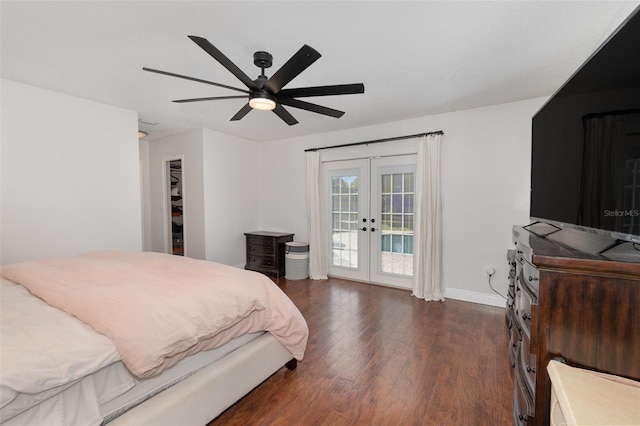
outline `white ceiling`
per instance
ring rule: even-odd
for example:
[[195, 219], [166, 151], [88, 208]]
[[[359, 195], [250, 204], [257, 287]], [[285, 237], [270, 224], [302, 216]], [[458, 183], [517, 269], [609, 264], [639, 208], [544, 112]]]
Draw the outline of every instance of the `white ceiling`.
[[[640, 1], [357, 1], [198, 1], [116, 1], [34, 1], [1, 1], [1, 71], [4, 78], [137, 111], [142, 122], [140, 126], [152, 139], [194, 128], [204, 127], [257, 141], [288, 138], [551, 95], [636, 7]], [[253, 63], [253, 53], [261, 49], [273, 54], [274, 66], [265, 72], [269, 77], [305, 43], [319, 51], [323, 56], [289, 84], [286, 88], [363, 82], [365, 94], [304, 99], [347, 112], [339, 119], [287, 107], [300, 123], [290, 127], [271, 112], [253, 111], [240, 121], [228, 121], [246, 102], [240, 99], [183, 104], [171, 103], [173, 99], [238, 94], [226, 89], [141, 71], [145, 66], [243, 88], [235, 77], [195, 44], [186, 35], [204, 36], [253, 79], [260, 73]]]

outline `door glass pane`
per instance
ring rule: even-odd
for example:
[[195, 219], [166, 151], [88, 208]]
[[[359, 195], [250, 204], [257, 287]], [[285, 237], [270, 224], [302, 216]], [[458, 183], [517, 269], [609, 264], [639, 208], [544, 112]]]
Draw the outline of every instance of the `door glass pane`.
[[392, 180], [393, 192], [396, 193], [400, 193], [402, 192], [403, 182], [403, 175], [401, 174], [393, 174], [392, 176]]
[[404, 176], [404, 191], [408, 193], [413, 193], [414, 191], [414, 174], [412, 173], [405, 173]]
[[332, 265], [350, 268], [357, 268], [358, 266], [358, 194], [358, 176], [338, 176], [332, 177], [331, 189], [332, 191], [331, 197], [332, 203], [331, 209], [332, 215]]
[[[389, 231], [391, 230], [391, 215], [387, 214], [382, 214], [381, 217], [381, 230], [384, 231]], [[384, 233], [383, 231], [383, 235], [384, 235]]]
[[340, 201], [340, 197], [336, 195], [333, 195], [332, 198], [332, 210], [333, 212], [337, 212], [339, 211]]
[[391, 175], [383, 175], [382, 178], [382, 192], [385, 193], [391, 193]]
[[380, 268], [382, 272], [396, 275], [413, 276], [413, 223], [414, 201], [414, 172], [404, 173], [384, 174], [380, 175], [381, 179], [380, 210], [381, 223], [380, 232]]
[[414, 195], [412, 194], [405, 194], [404, 197], [404, 208], [403, 212], [406, 213], [413, 213], [414, 209]]
[[391, 195], [387, 194], [383, 194], [381, 197], [381, 213], [390, 213], [391, 211]]
[[403, 198], [402, 193], [398, 193], [400, 194], [393, 194], [392, 199], [392, 212], [395, 213], [402, 213], [403, 206], [402, 199]]

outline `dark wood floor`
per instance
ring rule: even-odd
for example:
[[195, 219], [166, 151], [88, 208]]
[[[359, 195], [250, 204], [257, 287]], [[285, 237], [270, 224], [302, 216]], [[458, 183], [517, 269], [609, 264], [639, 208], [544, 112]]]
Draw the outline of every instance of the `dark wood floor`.
[[426, 302], [413, 297], [406, 291], [341, 280], [315, 281], [309, 280], [289, 281], [282, 278], [276, 281], [298, 307], [308, 322], [310, 333], [308, 348], [304, 359], [293, 372], [283, 368], [208, 425], [508, 425], [512, 423], [511, 416], [513, 388], [507, 351], [508, 337], [504, 317], [505, 309], [453, 300], [443, 302]]

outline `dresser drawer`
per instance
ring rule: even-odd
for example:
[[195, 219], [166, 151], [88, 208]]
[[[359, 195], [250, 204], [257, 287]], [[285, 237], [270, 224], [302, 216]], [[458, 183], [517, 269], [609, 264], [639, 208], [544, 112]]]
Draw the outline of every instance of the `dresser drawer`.
[[513, 414], [514, 425], [522, 426], [534, 424], [535, 407], [534, 403], [534, 399], [532, 395], [529, 391], [520, 370], [516, 368], [514, 380], [514, 407]]
[[531, 249], [528, 245], [524, 244], [520, 241], [518, 241], [516, 245], [516, 254], [515, 258], [518, 262], [522, 263], [526, 261], [531, 261], [532, 257], [532, 251]]
[[506, 303], [506, 314], [507, 324], [510, 329], [512, 325], [515, 321], [515, 301], [514, 299], [510, 294]]
[[538, 286], [539, 278], [539, 272], [537, 268], [528, 261], [526, 259], [523, 264], [523, 270], [522, 279], [525, 285], [529, 287], [533, 293], [536, 298], [539, 292], [539, 284]]
[[522, 338], [521, 333], [516, 322], [513, 322], [510, 326], [509, 356], [510, 363], [512, 368], [516, 367], [518, 354], [520, 349], [521, 343]]
[[516, 298], [515, 302], [516, 312], [516, 316], [515, 320], [520, 323], [521, 327], [528, 336], [531, 336], [532, 314], [532, 306], [536, 301], [535, 297], [530, 291], [527, 286], [518, 281], [516, 289]]
[[528, 387], [529, 392], [532, 396], [535, 394], [536, 376], [536, 356], [530, 352], [530, 341], [527, 335], [523, 335], [520, 345], [520, 362], [517, 363], [520, 370], [520, 375]]

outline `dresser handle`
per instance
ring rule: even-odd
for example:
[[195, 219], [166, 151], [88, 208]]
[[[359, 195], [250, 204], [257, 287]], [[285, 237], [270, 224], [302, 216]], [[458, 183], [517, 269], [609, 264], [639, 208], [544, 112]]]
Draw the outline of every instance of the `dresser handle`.
[[525, 320], [531, 320], [531, 316], [526, 313], [523, 313], [522, 315], [522, 319]]
[[540, 279], [532, 276], [528, 276], [530, 277], [528, 278], [530, 282], [533, 281], [537, 281]]
[[[376, 230], [377, 229], [372, 227], [371, 230], [371, 232], [375, 232]], [[373, 223], [373, 220], [372, 221]]]
[[520, 421], [528, 421], [528, 417], [529, 416], [525, 415], [520, 414], [518, 417]]
[[526, 367], [526, 371], [530, 373], [535, 373], [536, 371], [535, 367], [532, 367], [527, 365]]
[[361, 230], [363, 231], [367, 231], [367, 228], [366, 227], [362, 227]]

